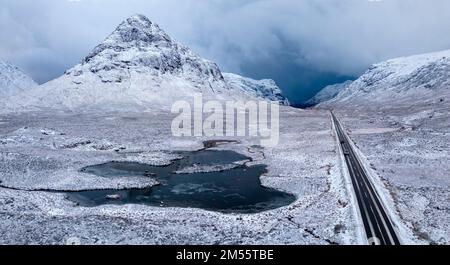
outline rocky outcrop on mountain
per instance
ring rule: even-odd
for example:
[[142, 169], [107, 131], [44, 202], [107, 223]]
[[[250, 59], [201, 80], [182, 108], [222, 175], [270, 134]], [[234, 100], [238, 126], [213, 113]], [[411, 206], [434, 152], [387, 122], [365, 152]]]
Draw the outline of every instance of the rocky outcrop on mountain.
[[282, 91], [277, 85], [275, 81], [270, 79], [256, 80], [235, 74], [229, 73], [224, 73], [223, 75], [225, 79], [231, 90], [235, 91], [236, 94], [240, 92], [252, 98], [263, 100], [267, 100], [275, 102], [278, 102], [283, 105], [289, 105], [288, 99], [282, 95]]
[[83, 110], [93, 109], [112, 110], [143, 110], [155, 108], [169, 108], [174, 101], [189, 99], [196, 93], [202, 93], [205, 99], [227, 100], [231, 99], [256, 98], [286, 102], [275, 82], [266, 80], [258, 81], [235, 76], [225, 80], [220, 70], [216, 64], [200, 57], [187, 47], [175, 41], [158, 26], [143, 15], [134, 15], [123, 22], [100, 44], [93, 49], [79, 64], [66, 71], [64, 75], [30, 91], [14, 97], [5, 102], [3, 111], [38, 110], [44, 109]]
[[187, 80], [193, 83], [204, 84], [216, 82], [223, 82], [223, 77], [217, 65], [200, 57], [194, 53], [188, 48], [175, 41], [162, 30], [157, 24], [153, 23], [147, 18], [141, 15], [135, 15], [122, 22], [114, 32], [102, 43], [93, 49], [93, 51], [85, 58], [81, 64], [66, 72], [66, 74], [75, 78], [82, 75], [87, 71], [98, 76], [102, 82], [108, 83], [115, 82], [120, 83], [130, 78], [130, 71], [157, 77], [168, 74], [183, 77]]

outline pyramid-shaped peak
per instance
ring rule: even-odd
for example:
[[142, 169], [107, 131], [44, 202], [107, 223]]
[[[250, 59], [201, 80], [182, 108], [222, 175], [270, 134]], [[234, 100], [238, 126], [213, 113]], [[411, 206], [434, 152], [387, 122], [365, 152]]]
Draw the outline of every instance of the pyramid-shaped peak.
[[[103, 42], [93, 49], [93, 51], [84, 59], [83, 63], [89, 62], [95, 57], [106, 52], [114, 51], [116, 53], [127, 51], [131, 49], [145, 50], [151, 47], [171, 47], [176, 45], [172, 40], [157, 24], [150, 21], [146, 16], [137, 14], [130, 17], [123, 21]], [[106, 57], [111, 58], [111, 55]]]
[[150, 19], [145, 16], [140, 14], [136, 14], [128, 18], [124, 21], [122, 22], [118, 28], [118, 29], [123, 28], [127, 29], [133, 28], [141, 30], [144, 30], [152, 28], [152, 26], [159, 28], [156, 24], [152, 23]]
[[0, 60], [0, 70], [6, 70], [4, 69], [15, 70], [19, 70], [19, 68], [8, 61], [4, 61]]
[[0, 98], [5, 98], [3, 97], [14, 95], [22, 91], [24, 91], [34, 87], [37, 85], [32, 79], [32, 78], [28, 76], [17, 67], [9, 62], [0, 60]]
[[133, 22], [149, 23], [152, 23], [149, 18], [142, 14], [135, 14], [131, 16], [126, 20], [131, 22], [135, 21]]
[[129, 42], [140, 41], [149, 43], [150, 42], [156, 42], [163, 41], [170, 42], [171, 38], [155, 23], [151, 22], [147, 17], [143, 15], [138, 14], [130, 17], [120, 24], [117, 29], [113, 32], [107, 40], [111, 40], [115, 42]]

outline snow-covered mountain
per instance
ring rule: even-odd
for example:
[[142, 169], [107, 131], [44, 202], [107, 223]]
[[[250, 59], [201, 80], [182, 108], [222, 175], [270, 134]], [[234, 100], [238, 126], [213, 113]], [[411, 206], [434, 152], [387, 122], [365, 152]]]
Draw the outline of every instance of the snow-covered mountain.
[[332, 99], [337, 96], [340, 92], [346, 88], [353, 82], [349, 80], [343, 83], [331, 85], [327, 86], [320, 91], [312, 98], [306, 102], [306, 105], [311, 106], [317, 105], [318, 104]]
[[19, 93], [37, 86], [37, 85], [32, 78], [28, 76], [24, 73], [17, 67], [7, 62], [0, 61], [0, 98], [8, 97]]
[[241, 92], [251, 97], [256, 98], [262, 100], [268, 100], [278, 102], [283, 105], [289, 105], [288, 99], [282, 95], [281, 89], [279, 88], [274, 80], [270, 79], [256, 80], [235, 74], [229, 73], [223, 73], [223, 76], [226, 82], [229, 86], [231, 90], [235, 91], [235, 93]]
[[450, 50], [394, 59], [373, 65], [366, 73], [346, 87], [334, 98], [326, 102], [319, 104], [319, 107], [324, 107], [343, 106], [354, 107], [372, 105], [386, 105], [395, 106], [399, 105], [430, 104], [444, 104], [444, 102], [449, 100], [450, 90]]
[[[59, 108], [74, 110], [97, 108], [109, 110], [142, 110], [154, 108], [170, 108], [172, 102], [181, 99], [192, 98], [193, 93], [202, 93], [205, 99], [213, 98], [218, 100], [233, 99], [239, 99], [253, 95], [249, 93], [245, 93], [226, 82], [220, 70], [216, 64], [200, 57], [187, 47], [180, 44], [167, 35], [157, 24], [153, 23], [146, 17], [142, 15], [134, 15], [123, 22], [79, 64], [66, 71], [64, 75], [37, 88], [12, 98], [5, 103], [8, 111], [51, 109]], [[255, 89], [251, 87], [247, 91]]]

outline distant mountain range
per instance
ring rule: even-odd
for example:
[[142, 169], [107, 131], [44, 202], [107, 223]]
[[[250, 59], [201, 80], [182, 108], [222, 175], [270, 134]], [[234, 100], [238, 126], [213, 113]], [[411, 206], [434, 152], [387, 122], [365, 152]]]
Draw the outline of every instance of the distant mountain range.
[[8, 62], [0, 61], [0, 98], [8, 97], [19, 93], [37, 86], [37, 83], [34, 82], [33, 79], [28, 76], [24, 73], [17, 67], [13, 65]]
[[[63, 109], [76, 110], [95, 109], [118, 110], [142, 110], [156, 108], [169, 108], [174, 100], [190, 98], [195, 93], [202, 93], [204, 98], [221, 100], [236, 99], [260, 99], [280, 102], [282, 104], [289, 104], [273, 80], [263, 80], [259, 81], [232, 74], [223, 74], [216, 64], [200, 57], [187, 47], [175, 41], [158, 26], [143, 15], [134, 15], [123, 22], [79, 64], [66, 71], [64, 75], [43, 85], [24, 84], [23, 89], [18, 89], [8, 94], [8, 99], [4, 99], [0, 111], [22, 111], [49, 109]], [[7, 90], [0, 86], [0, 90]]]
[[[66, 71], [63, 76], [39, 86], [16, 67], [0, 61], [0, 112], [23, 111], [50, 109], [84, 110], [89, 109], [124, 110], [143, 110], [155, 108], [169, 108], [174, 100], [190, 98], [194, 93], [202, 93], [204, 98], [221, 100], [238, 99], [253, 99], [275, 101], [285, 105], [290, 104], [273, 80], [256, 80], [229, 73], [222, 73], [216, 64], [200, 57], [187, 47], [180, 44], [167, 35], [158, 25], [141, 15], [134, 15], [123, 22], [100, 44], [91, 51], [81, 63]], [[316, 105], [321, 108], [353, 108], [383, 105], [441, 104], [449, 99], [450, 89], [450, 50], [399, 58], [375, 64], [356, 80], [326, 87], [310, 100], [306, 105]]]
[[337, 96], [340, 92], [352, 84], [352, 81], [348, 80], [347, 82], [327, 86], [320, 91], [312, 98], [305, 103], [306, 106], [313, 106], [318, 104], [332, 99]]
[[[326, 96], [318, 100], [318, 107], [333, 108], [354, 108], [372, 106], [393, 106], [391, 107], [401, 106], [445, 104], [450, 100], [450, 50], [446, 50], [440, 52], [430, 53], [393, 59], [373, 65], [369, 70], [352, 83], [347, 82], [343, 84], [331, 87], [332, 93], [338, 92], [334, 97], [330, 99]], [[320, 94], [327, 94], [328, 87], [324, 91], [319, 93], [316, 99], [320, 98]]]
[[289, 101], [282, 95], [282, 91], [277, 85], [275, 81], [271, 79], [256, 80], [235, 74], [229, 73], [223, 73], [223, 76], [230, 89], [240, 94], [241, 93], [248, 95], [248, 97], [252, 98], [265, 99], [271, 101], [279, 102], [284, 105], [289, 105]]

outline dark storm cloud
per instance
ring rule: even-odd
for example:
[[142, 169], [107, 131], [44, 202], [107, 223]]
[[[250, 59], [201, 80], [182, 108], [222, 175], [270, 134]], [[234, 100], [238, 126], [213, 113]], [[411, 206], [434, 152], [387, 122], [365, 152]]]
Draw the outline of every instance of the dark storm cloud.
[[275, 79], [293, 100], [303, 100], [315, 93], [322, 86], [361, 74], [370, 64], [393, 57], [446, 49], [450, 49], [450, 21], [448, 17], [450, 0], [386, 0], [382, 1], [350, 0], [141, 0], [71, 0], [0, 0], [0, 58], [17, 63], [41, 83], [61, 74], [67, 68], [75, 64], [110, 33], [123, 19], [134, 13], [143, 13], [158, 23], [171, 35], [205, 57], [218, 62], [222, 69], [259, 78], [267, 77]]

